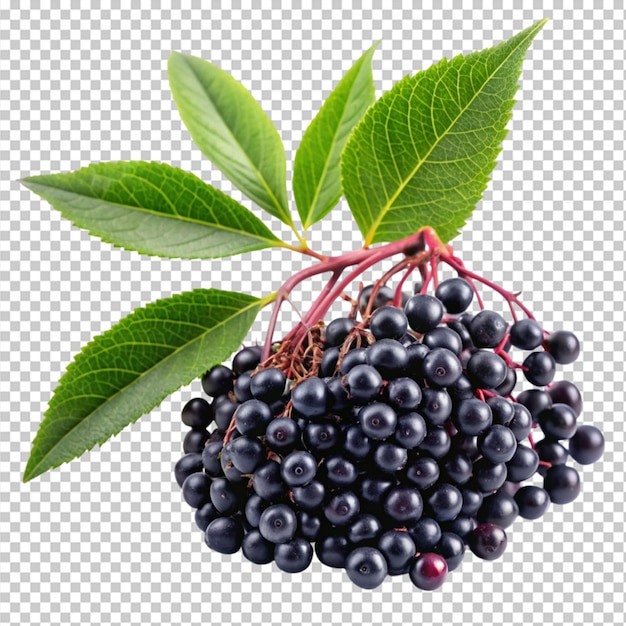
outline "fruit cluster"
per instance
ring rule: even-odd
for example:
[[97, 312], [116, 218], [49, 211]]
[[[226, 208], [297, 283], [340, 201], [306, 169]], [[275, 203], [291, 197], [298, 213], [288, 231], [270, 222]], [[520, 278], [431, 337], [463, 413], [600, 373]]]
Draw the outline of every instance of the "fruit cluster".
[[[596, 427], [577, 423], [583, 404], [577, 387], [568, 381], [553, 382], [557, 364], [573, 363], [579, 352], [578, 339], [569, 331], [546, 332], [531, 316], [508, 324], [500, 314], [482, 308], [477, 314], [467, 312], [477, 293], [471, 280], [460, 276], [438, 283], [432, 296], [419, 283], [411, 296], [378, 284], [362, 289], [350, 315], [311, 328], [295, 359], [280, 343], [265, 361], [260, 347], [246, 347], [235, 355], [231, 367], [215, 366], [202, 379], [203, 390], [214, 400], [194, 398], [183, 408], [182, 421], [191, 428], [184, 440], [184, 456], [176, 463], [175, 474], [187, 504], [197, 509], [196, 520], [210, 548], [226, 554], [242, 550], [245, 557], [258, 565], [274, 561], [281, 570], [293, 573], [307, 569], [315, 552], [322, 563], [341, 569], [361, 588], [375, 588], [389, 575], [408, 574], [418, 589], [435, 590], [462, 561], [467, 547], [479, 558], [491, 560], [501, 556], [507, 544], [506, 528], [519, 516], [532, 520], [543, 515], [550, 504], [572, 502], [580, 492], [579, 473], [566, 462], [569, 457], [584, 465], [601, 457], [605, 439]], [[533, 387], [514, 396], [519, 372]], [[519, 364], [511, 355], [514, 349], [531, 352]], [[537, 427], [545, 436], [535, 443], [533, 436]], [[538, 474], [542, 485], [524, 483]]]

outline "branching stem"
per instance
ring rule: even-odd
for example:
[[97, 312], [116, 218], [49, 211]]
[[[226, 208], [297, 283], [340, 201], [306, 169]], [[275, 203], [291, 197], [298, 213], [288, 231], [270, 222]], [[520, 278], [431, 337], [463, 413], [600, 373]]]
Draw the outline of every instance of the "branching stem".
[[[432, 228], [427, 227], [403, 239], [375, 248], [366, 247], [334, 257], [326, 257], [312, 251], [304, 242], [301, 248], [286, 246], [317, 259], [317, 263], [301, 270], [289, 278], [275, 294], [274, 304], [262, 353], [262, 363], [270, 358], [280, 311], [283, 304], [295, 288], [308, 279], [321, 274], [330, 273], [330, 278], [309, 310], [283, 339], [280, 354], [297, 354], [313, 328], [321, 322], [334, 303], [340, 298], [350, 300], [343, 291], [373, 265], [402, 253], [404, 258], [391, 267], [381, 278], [374, 283], [367, 307], [362, 316], [365, 321], [369, 318], [376, 295], [392, 276], [405, 271], [395, 290], [393, 300], [394, 306], [400, 306], [402, 299], [402, 287], [416, 267], [422, 276], [422, 287], [420, 293], [427, 293], [431, 283], [436, 290], [438, 283], [438, 265], [442, 262], [449, 266], [472, 285], [481, 309], [485, 306], [475, 283], [479, 283], [501, 295], [509, 305], [514, 321], [517, 321], [516, 306], [531, 319], [535, 319], [530, 310], [512, 293], [467, 269], [459, 258], [455, 256], [452, 247], [441, 242]], [[509, 367], [521, 367], [515, 364], [501, 348], [498, 353], [506, 360]], [[353, 269], [343, 276], [348, 267]]]

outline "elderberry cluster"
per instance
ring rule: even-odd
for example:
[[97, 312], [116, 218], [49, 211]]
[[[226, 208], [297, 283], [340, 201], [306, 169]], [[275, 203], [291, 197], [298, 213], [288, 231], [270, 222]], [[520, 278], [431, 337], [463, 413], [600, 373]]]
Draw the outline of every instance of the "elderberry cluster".
[[[261, 365], [261, 348], [248, 346], [236, 354], [230, 368], [220, 364], [202, 378], [203, 389], [213, 400], [194, 398], [183, 408], [182, 421], [191, 428], [183, 441], [184, 455], [175, 466], [176, 479], [210, 548], [222, 553], [241, 552], [257, 565], [274, 561], [282, 571], [293, 573], [307, 569], [315, 552], [321, 563], [344, 570], [358, 587], [375, 588], [389, 575], [408, 574], [418, 589], [436, 589], [462, 561], [467, 547], [480, 559], [498, 559], [508, 544], [505, 530], [519, 516], [534, 520], [544, 514], [551, 502], [561, 504], [573, 501], [581, 491], [578, 471], [566, 463], [569, 457], [581, 464], [593, 463], [601, 457], [605, 441], [597, 427], [577, 424], [583, 401], [577, 387], [568, 381], [553, 382], [557, 364], [572, 363], [580, 352], [577, 338], [567, 330], [547, 334], [533, 318], [508, 323], [496, 311], [467, 312], [475, 294], [469, 282], [459, 277], [440, 282], [433, 296], [423, 293], [404, 298], [402, 309], [389, 304], [395, 294], [386, 287], [379, 288], [371, 304], [372, 286], [362, 291], [358, 306], [365, 319], [359, 322], [355, 316], [335, 319], [323, 331], [308, 375], [293, 382], [272, 359]], [[513, 397], [519, 373], [534, 387]], [[518, 364], [511, 355], [513, 349], [532, 351]], [[544, 431], [543, 439], [533, 442], [534, 428]], [[542, 485], [523, 483], [535, 477]]]

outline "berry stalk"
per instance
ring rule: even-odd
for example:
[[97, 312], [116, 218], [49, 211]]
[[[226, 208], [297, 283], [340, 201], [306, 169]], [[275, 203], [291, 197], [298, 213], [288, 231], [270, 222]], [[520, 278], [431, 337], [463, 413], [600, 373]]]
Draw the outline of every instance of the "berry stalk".
[[[408, 254], [426, 239], [433, 241], [436, 236], [431, 228], [421, 230], [404, 239], [374, 249], [364, 248], [335, 257], [329, 257], [315, 265], [303, 269], [290, 277], [277, 292], [276, 299], [269, 324], [267, 337], [262, 354], [262, 362], [270, 357], [272, 343], [280, 309], [287, 296], [302, 282], [317, 275], [332, 272], [333, 276], [330, 281], [337, 280], [344, 270], [355, 265], [359, 271], [350, 273], [350, 280], [343, 279], [341, 289], [337, 288], [325, 296], [323, 291], [318, 301], [285, 340], [308, 330], [313, 323], [318, 322], [328, 310], [332, 304], [340, 295], [347, 284], [358, 277], [361, 273], [373, 265], [392, 256], [402, 253]], [[437, 237], [438, 245], [442, 245]]]

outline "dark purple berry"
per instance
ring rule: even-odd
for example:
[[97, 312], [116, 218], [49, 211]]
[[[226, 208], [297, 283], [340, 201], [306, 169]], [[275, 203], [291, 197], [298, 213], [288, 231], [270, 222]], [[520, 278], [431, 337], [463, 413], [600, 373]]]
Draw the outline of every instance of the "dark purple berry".
[[521, 482], [532, 477], [538, 468], [540, 459], [538, 453], [533, 449], [524, 445], [518, 444], [513, 457], [507, 463], [507, 481]]
[[404, 413], [417, 410], [422, 398], [422, 391], [417, 382], [410, 378], [405, 377], [401, 377], [390, 381], [387, 387], [387, 400], [394, 409], [400, 413]]
[[422, 399], [418, 411], [425, 419], [433, 425], [440, 425], [444, 424], [451, 414], [452, 408], [452, 400], [446, 390], [440, 389], [427, 388], [422, 390]]
[[[394, 292], [389, 286], [381, 286], [376, 292], [370, 311], [372, 312], [385, 305], [394, 300]], [[367, 285], [360, 292], [358, 300], [358, 304], [359, 312], [364, 316], [371, 298], [371, 295], [375, 285]]]
[[506, 463], [512, 459], [517, 448], [517, 441], [512, 431], [506, 426], [496, 424], [490, 426], [480, 434], [478, 441], [478, 446], [480, 451], [484, 458], [493, 463]]
[[359, 423], [365, 435], [374, 440], [383, 440], [390, 436], [394, 433], [397, 423], [397, 415], [393, 408], [386, 404], [379, 402], [373, 402], [362, 407], [358, 414]]
[[437, 327], [427, 332], [422, 339], [422, 343], [427, 346], [432, 350], [436, 348], [446, 348], [456, 355], [460, 354], [463, 348], [463, 344], [461, 338], [458, 333], [448, 327]]
[[538, 422], [547, 437], [554, 439], [568, 439], [573, 436], [577, 428], [576, 414], [572, 408], [565, 404], [554, 404], [553, 406], [542, 411], [539, 415]]
[[487, 560], [494, 560], [500, 557], [504, 553], [507, 543], [507, 537], [504, 529], [492, 523], [482, 523], [476, 527], [470, 536], [469, 541], [469, 546], [473, 553], [480, 558]]
[[436, 459], [440, 459], [447, 455], [451, 448], [452, 442], [451, 437], [446, 429], [441, 426], [435, 426], [428, 429], [426, 436], [417, 449], [428, 454]]
[[198, 453], [188, 453], [179, 459], [175, 466], [175, 479], [181, 488], [186, 478], [192, 474], [203, 471], [202, 455]]
[[294, 503], [301, 509], [307, 511], [314, 511], [322, 504], [327, 490], [319, 480], [313, 480], [303, 486], [293, 487], [292, 494]]
[[394, 434], [394, 439], [400, 446], [409, 450], [415, 448], [421, 444], [427, 433], [427, 428], [424, 418], [418, 413], [413, 412], [398, 416], [398, 420]]
[[262, 346], [249, 346], [238, 352], [233, 359], [232, 368], [234, 373], [238, 376], [244, 373], [244, 372], [254, 370], [260, 363], [262, 352]]
[[416, 551], [416, 546], [409, 533], [396, 530], [389, 530], [380, 537], [376, 546], [383, 555], [387, 563], [389, 575], [398, 575], [407, 573], [415, 557]]
[[233, 373], [231, 369], [223, 365], [217, 365], [205, 373], [201, 380], [203, 389], [207, 395], [214, 397], [220, 395], [226, 394], [233, 389]]
[[285, 543], [292, 540], [295, 535], [297, 527], [297, 520], [295, 512], [287, 504], [274, 504], [265, 509], [261, 515], [259, 525], [259, 530], [262, 536], [267, 540], [273, 543]]
[[186, 453], [197, 453], [201, 454], [210, 435], [205, 429], [191, 429], [186, 435], [183, 442], [183, 451]]
[[577, 416], [581, 415], [583, 403], [581, 394], [577, 387], [572, 383], [568, 381], [559, 381], [552, 384], [547, 388], [547, 392], [552, 399], [553, 403], [567, 404], [573, 409]]
[[416, 332], [423, 334], [438, 326], [443, 317], [444, 309], [442, 302], [436, 298], [432, 296], [420, 294], [410, 298], [406, 304], [405, 311], [409, 326]]
[[406, 316], [402, 310], [393, 306], [388, 305], [377, 309], [373, 314], [369, 322], [370, 331], [374, 336], [376, 340], [387, 339], [400, 339], [407, 331], [408, 325]]
[[300, 450], [295, 450], [284, 457], [280, 465], [281, 471], [281, 477], [285, 483], [291, 487], [304, 486], [315, 477], [317, 470], [317, 462], [314, 456], [308, 452]]
[[182, 411], [181, 418], [183, 423], [191, 428], [200, 429], [205, 429], [211, 422], [213, 418], [211, 406], [207, 401], [202, 398], [194, 398], [187, 402]]
[[407, 464], [408, 455], [406, 449], [392, 443], [382, 442], [377, 445], [374, 451], [372, 461], [375, 468], [380, 472], [387, 474], [393, 474], [401, 470]]
[[544, 478], [544, 488], [548, 493], [552, 502], [558, 504], [566, 504], [574, 501], [578, 496], [580, 492], [580, 478], [578, 472], [572, 467], [562, 464], [554, 465], [548, 469]]
[[259, 371], [251, 377], [250, 384], [250, 388], [251, 392], [256, 399], [270, 404], [280, 399], [285, 390], [286, 380], [285, 374], [280, 370], [276, 368], [268, 368]]
[[267, 452], [265, 447], [261, 441], [255, 437], [242, 436], [231, 441], [231, 459], [236, 468], [243, 474], [247, 474], [251, 473], [265, 460]]
[[459, 360], [455, 354], [446, 348], [433, 348], [426, 356], [422, 364], [422, 369], [424, 377], [430, 386], [441, 388], [451, 386], [459, 379], [462, 374], [463, 369]]
[[356, 495], [350, 491], [340, 491], [332, 495], [324, 508], [324, 513], [329, 522], [336, 526], [345, 526], [351, 523], [357, 517], [360, 512], [360, 504]]
[[266, 564], [272, 562], [274, 558], [274, 553], [275, 545], [263, 537], [258, 529], [253, 529], [245, 534], [242, 541], [242, 551], [246, 559], [256, 564]]
[[436, 547], [440, 540], [442, 535], [441, 527], [434, 519], [427, 517], [422, 517], [417, 522], [407, 527], [408, 534], [413, 540], [415, 547], [414, 556], [416, 552], [427, 552], [431, 551]]
[[291, 395], [291, 399], [293, 407], [303, 417], [309, 419], [323, 416], [327, 412], [330, 401], [330, 394], [326, 385], [321, 379], [312, 377], [304, 380], [295, 386], [292, 390]]
[[486, 350], [477, 350], [470, 358], [466, 366], [467, 375], [476, 387], [482, 389], [492, 389], [497, 387], [503, 383], [506, 379], [508, 369], [504, 360], [493, 352]]
[[442, 281], [438, 286], [435, 293], [436, 298], [440, 300], [448, 313], [453, 314], [458, 314], [463, 312], [468, 308], [472, 301], [474, 293], [470, 284], [463, 278], [457, 277]]
[[310, 542], [301, 537], [297, 537], [286, 543], [281, 543], [275, 546], [274, 555], [274, 560], [278, 568], [287, 573], [296, 573], [304, 571], [311, 564], [313, 553], [313, 549]]
[[383, 382], [380, 374], [372, 365], [360, 364], [352, 368], [345, 377], [345, 386], [351, 398], [358, 404], [370, 402], [378, 396]]
[[578, 358], [580, 351], [580, 345], [578, 339], [572, 332], [560, 330], [550, 334], [545, 343], [546, 350], [552, 355], [557, 364], [568, 364], [573, 362]]
[[529, 319], [522, 319], [511, 325], [510, 332], [510, 338], [512, 345], [520, 349], [527, 350], [534, 350], [542, 344], [544, 335], [543, 330], [539, 324], [535, 320]]
[[492, 413], [489, 405], [476, 398], [461, 400], [456, 407], [453, 413], [452, 418], [453, 423], [460, 432], [466, 435], [477, 435], [489, 427], [492, 423]]
[[483, 310], [474, 316], [471, 321], [469, 327], [469, 331], [475, 346], [479, 348], [496, 348], [502, 341], [506, 333], [507, 324], [503, 317], [494, 311]]
[[435, 484], [439, 478], [440, 474], [440, 467], [436, 460], [428, 456], [421, 456], [414, 460], [407, 466], [406, 473], [406, 479], [411, 483], [415, 485], [421, 490], [425, 490]]
[[376, 369], [384, 378], [388, 379], [398, 377], [404, 373], [408, 365], [408, 354], [407, 349], [399, 342], [393, 339], [383, 338], [370, 345], [366, 350], [366, 355], [368, 364]]
[[578, 462], [584, 465], [593, 463], [600, 459], [604, 451], [605, 443], [603, 434], [599, 429], [591, 425], [581, 425], [577, 427], [575, 434], [569, 439], [569, 454]]
[[506, 528], [513, 524], [519, 513], [519, 508], [514, 498], [508, 494], [501, 491], [499, 491], [484, 498], [484, 500], [478, 515], [479, 522], [489, 522], [501, 527]]
[[267, 426], [265, 434], [265, 442], [267, 447], [271, 450], [282, 454], [287, 453], [294, 449], [300, 441], [302, 432], [294, 420], [286, 418], [274, 418]]
[[375, 545], [383, 531], [383, 527], [379, 519], [375, 516], [369, 513], [363, 513], [357, 517], [348, 530], [348, 538], [351, 543], [355, 545]]
[[517, 402], [527, 408], [535, 422], [537, 422], [539, 415], [542, 411], [551, 407], [553, 403], [551, 396], [544, 390], [532, 388], [521, 392], [517, 395]]
[[264, 434], [268, 424], [272, 421], [273, 415], [269, 406], [265, 403], [255, 399], [251, 399], [242, 403], [235, 412], [235, 419], [236, 427], [242, 435], [260, 435]]
[[345, 561], [345, 567], [346, 573], [352, 582], [359, 587], [367, 589], [372, 589], [380, 585], [386, 576], [388, 571], [387, 563], [382, 553], [374, 547], [364, 546], [356, 548], [349, 553]]
[[553, 381], [556, 370], [556, 362], [550, 353], [543, 351], [538, 351], [530, 354], [522, 363], [524, 375], [529, 382], [536, 386], [545, 386]]
[[240, 549], [244, 534], [242, 523], [233, 517], [221, 517], [212, 521], [208, 526], [205, 533], [205, 540], [209, 548], [224, 554], [231, 554], [235, 553]]
[[356, 324], [351, 318], [337, 318], [328, 325], [325, 332], [325, 342], [327, 346], [341, 346]]
[[182, 492], [185, 502], [190, 506], [197, 509], [210, 500], [211, 477], [202, 472], [197, 472], [187, 476], [182, 485]]
[[508, 425], [518, 442], [526, 438], [529, 434], [532, 428], [533, 419], [530, 413], [526, 407], [518, 403], [513, 403], [514, 412], [514, 416]]
[[537, 519], [544, 515], [550, 504], [550, 497], [545, 489], [532, 485], [528, 485], [520, 488], [517, 492], [514, 497], [519, 509], [519, 515], [526, 519]]
[[331, 534], [315, 542], [315, 552], [320, 562], [330, 567], [337, 568], [344, 568], [346, 560], [351, 548], [348, 538], [343, 534]]
[[442, 533], [441, 538], [436, 548], [436, 552], [444, 558], [448, 566], [448, 571], [452, 571], [455, 569], [462, 563], [466, 549], [466, 545], [462, 538], [456, 534], [448, 531]]
[[406, 525], [416, 522], [421, 517], [423, 510], [423, 505], [422, 498], [418, 489], [413, 487], [399, 486], [392, 489], [387, 495], [383, 504], [383, 509], [386, 515], [392, 520], [400, 525]]
[[460, 513], [463, 502], [461, 493], [458, 488], [451, 484], [447, 483], [441, 483], [431, 492], [427, 499], [428, 509], [429, 515], [438, 522], [452, 520]]

